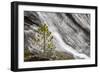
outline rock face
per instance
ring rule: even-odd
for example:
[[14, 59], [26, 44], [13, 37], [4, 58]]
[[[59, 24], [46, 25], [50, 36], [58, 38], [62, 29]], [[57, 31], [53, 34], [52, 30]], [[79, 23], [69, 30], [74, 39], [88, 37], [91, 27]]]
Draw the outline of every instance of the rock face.
[[[34, 43], [36, 42], [33, 42], [33, 39], [37, 37], [36, 34], [38, 33], [37, 29], [43, 24], [44, 24], [44, 23], [48, 25], [48, 28], [51, 33], [52, 31], [53, 38], [53, 42], [56, 47], [55, 50], [58, 51], [63, 52], [67, 54], [76, 59], [85, 58], [83, 59], [91, 57], [90, 56], [90, 14], [71, 13], [60, 13], [46, 12], [42, 12], [28, 11], [24, 11], [24, 48], [28, 48], [32, 54], [33, 53], [39, 54], [42, 50], [41, 51], [41, 46]], [[44, 41], [40, 41], [41, 44]]]

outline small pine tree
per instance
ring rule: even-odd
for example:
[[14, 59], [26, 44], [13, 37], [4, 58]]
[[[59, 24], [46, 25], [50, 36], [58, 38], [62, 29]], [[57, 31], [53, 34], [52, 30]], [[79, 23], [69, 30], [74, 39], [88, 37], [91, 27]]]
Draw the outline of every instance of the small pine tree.
[[41, 44], [42, 45], [41, 50], [43, 50], [42, 54], [43, 54], [44, 57], [51, 58], [54, 54], [55, 48], [56, 48], [53, 42], [53, 38], [52, 33], [48, 30], [48, 26], [46, 24], [42, 24], [44, 25], [40, 25], [42, 26], [38, 28], [38, 34], [39, 32], [37, 39], [43, 41]]

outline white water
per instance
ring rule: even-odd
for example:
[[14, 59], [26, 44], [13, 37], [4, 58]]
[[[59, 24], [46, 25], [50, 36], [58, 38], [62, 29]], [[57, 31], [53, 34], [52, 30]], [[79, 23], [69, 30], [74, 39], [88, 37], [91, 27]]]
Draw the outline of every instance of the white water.
[[[39, 12], [38, 13], [39, 15], [42, 20], [43, 21], [47, 24], [50, 23], [48, 24], [52, 24], [47, 26], [49, 26], [49, 30], [54, 34], [52, 34], [55, 39], [55, 40], [58, 44], [60, 46], [59, 50], [61, 47], [63, 51], [64, 49], [64, 51], [72, 54], [72, 56], [73, 54], [75, 58], [89, 58], [86, 54], [82, 53], [80, 53], [76, 50], [65, 43], [64, 42], [62, 39], [61, 35], [58, 33], [57, 29], [53, 24], [51, 20], [49, 20], [48, 14], [46, 17], [46, 14]], [[59, 21], [58, 18], [57, 21]], [[45, 22], [46, 21], [48, 22]], [[63, 24], [64, 24], [64, 23], [63, 22]], [[65, 29], [65, 31], [66, 31], [66, 30]]]

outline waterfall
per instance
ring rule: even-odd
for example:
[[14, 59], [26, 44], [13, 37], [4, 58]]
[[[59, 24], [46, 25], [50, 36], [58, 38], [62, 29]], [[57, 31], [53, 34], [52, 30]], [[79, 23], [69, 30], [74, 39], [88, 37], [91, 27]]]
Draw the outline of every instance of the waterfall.
[[25, 44], [24, 44], [25, 46], [23, 47], [27, 48], [27, 47], [32, 51], [41, 51], [40, 48], [41, 48], [40, 46], [32, 45], [33, 44], [32, 39], [32, 37], [35, 37], [35, 33], [38, 31], [36, 31], [39, 26], [45, 23], [46, 24], [47, 24], [49, 28], [48, 28], [51, 33], [52, 31], [52, 34], [54, 38], [54, 40], [53, 40], [56, 47], [56, 50], [59, 51], [63, 51], [74, 56], [75, 59], [84, 58], [85, 58], [85, 59], [90, 57], [90, 14], [74, 13], [63, 13], [47, 12], [41, 12], [29, 11], [25, 11], [24, 14], [24, 31], [25, 29], [24, 34], [25, 38], [24, 40]]

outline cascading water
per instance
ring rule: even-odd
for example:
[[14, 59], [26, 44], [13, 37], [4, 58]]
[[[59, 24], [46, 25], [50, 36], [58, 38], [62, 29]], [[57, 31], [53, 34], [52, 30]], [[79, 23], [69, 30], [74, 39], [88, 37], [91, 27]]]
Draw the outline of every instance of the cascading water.
[[[65, 52], [70, 55], [74, 55], [73, 56], [75, 59], [80, 58], [89, 58], [90, 56], [90, 15], [88, 14], [69, 13], [61, 13], [45, 12], [40, 12], [28, 11], [24, 11], [24, 37], [25, 35], [24, 42], [24, 48], [28, 48], [31, 52], [36, 52], [37, 54], [40, 50], [41, 52], [41, 46], [33, 44], [35, 43], [33, 41], [32, 43], [32, 38], [36, 36], [37, 30], [39, 26], [40, 28], [40, 25], [44, 24], [44, 23], [48, 25], [48, 28], [51, 33], [52, 31], [53, 39], [54, 37], [53, 41], [56, 47], [57, 52], [58, 51], [62, 51]], [[39, 42], [41, 43], [44, 41]]]

